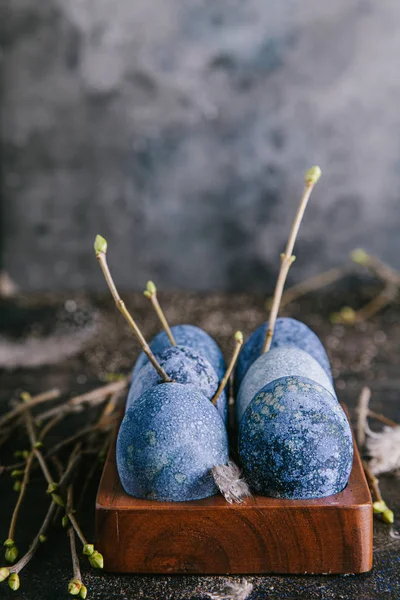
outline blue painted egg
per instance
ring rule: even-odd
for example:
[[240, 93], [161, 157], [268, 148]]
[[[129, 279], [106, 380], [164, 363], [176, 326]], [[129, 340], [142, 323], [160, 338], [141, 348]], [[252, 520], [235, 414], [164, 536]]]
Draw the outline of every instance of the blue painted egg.
[[[321, 342], [315, 333], [303, 323], [294, 319], [285, 317], [277, 319], [272, 342], [271, 348], [286, 346], [295, 346], [311, 354], [321, 365], [332, 380], [332, 376], [328, 358]], [[254, 361], [261, 355], [267, 327], [267, 323], [264, 323], [250, 335], [243, 347], [239, 356], [235, 372], [235, 392], [237, 392], [246, 373]]]
[[127, 493], [137, 498], [165, 501], [184, 501], [201, 499], [214, 495], [218, 492], [211, 473], [211, 467], [228, 463], [228, 440], [226, 428], [217, 410], [204, 395], [190, 384], [164, 383], [147, 390], [127, 411], [121, 424], [117, 440], [117, 467], [122, 486]]
[[[219, 382], [217, 374], [209, 362], [190, 348], [179, 346], [171, 346], [166, 350], [157, 356], [157, 359], [171, 379], [178, 383], [185, 384], [191, 384], [204, 394], [210, 401], [218, 388]], [[134, 401], [138, 399], [144, 392], [153, 387], [164, 382], [149, 361], [140, 370], [136, 375], [131, 384], [126, 405], [126, 410], [128, 410]], [[217, 407], [225, 421], [227, 410], [227, 401], [226, 394], [221, 394], [217, 401]]]
[[326, 497], [341, 492], [346, 485], [351, 471], [353, 458], [353, 444], [351, 430], [345, 414], [339, 404], [325, 388], [307, 378], [291, 376], [276, 380], [263, 387], [252, 400], [242, 418], [239, 434], [239, 452], [246, 479], [255, 492], [265, 496], [290, 499], [305, 499]]
[[[183, 324], [170, 327], [177, 345], [189, 347], [208, 360], [215, 370], [219, 378], [222, 378], [225, 373], [226, 367], [223, 355], [219, 347], [213, 338], [203, 330], [196, 326]], [[150, 344], [150, 348], [154, 354], [159, 354], [171, 347], [171, 343], [164, 330], [154, 337]], [[132, 377], [134, 379], [137, 373], [148, 361], [145, 354], [141, 352], [136, 362], [133, 370]]]
[[276, 347], [263, 354], [256, 359], [248, 370], [241, 384], [236, 401], [236, 412], [239, 423], [247, 407], [258, 391], [263, 387], [274, 380], [282, 377], [295, 376], [307, 377], [326, 388], [335, 398], [336, 396], [332, 381], [320, 364], [308, 353], [294, 346], [283, 346], [281, 347]]

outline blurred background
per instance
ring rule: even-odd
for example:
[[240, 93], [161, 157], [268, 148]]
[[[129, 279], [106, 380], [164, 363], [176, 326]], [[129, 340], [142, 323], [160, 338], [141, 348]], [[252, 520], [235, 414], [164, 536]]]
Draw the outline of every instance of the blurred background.
[[369, 0], [322, 2], [315, 0], [191, 0], [118, 0], [2, 0], [0, 11], [1, 61], [1, 267], [21, 290], [106, 289], [92, 250], [95, 233], [102, 233], [109, 241], [109, 260], [116, 282], [125, 289], [142, 289], [149, 278], [165, 289], [270, 292], [303, 185], [303, 172], [314, 163], [321, 165], [324, 174], [313, 195], [295, 249], [297, 261], [288, 278], [293, 282], [344, 262], [350, 250], [361, 245], [395, 267], [400, 267], [400, 152], [399, 3], [395, 0], [378, 3]]

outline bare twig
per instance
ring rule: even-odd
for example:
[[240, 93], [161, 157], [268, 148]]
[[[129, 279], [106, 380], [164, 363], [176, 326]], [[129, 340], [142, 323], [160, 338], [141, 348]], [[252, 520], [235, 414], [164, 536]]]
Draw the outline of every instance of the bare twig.
[[13, 540], [14, 538], [17, 521], [20, 508], [28, 486], [30, 474], [31, 469], [34, 458], [34, 454], [35, 453], [31, 452], [28, 457], [26, 464], [23, 478], [17, 502], [14, 509], [10, 525], [8, 534], [8, 538]]
[[398, 423], [382, 414], [374, 412], [375, 411], [368, 410], [368, 416], [377, 420], [384, 424], [389, 426], [395, 428], [400, 426]]
[[357, 408], [357, 443], [361, 449], [365, 442], [365, 434], [368, 412], [368, 408], [371, 396], [371, 391], [368, 387], [364, 387], [361, 392], [358, 403]]
[[[312, 292], [316, 291], [337, 281], [345, 277], [351, 270], [344, 267], [336, 267], [311, 277], [293, 286], [285, 291], [282, 296], [280, 304], [280, 308], [282, 308], [306, 294]], [[272, 306], [273, 298], [268, 298], [266, 302], [266, 307], [270, 310]]]
[[20, 415], [28, 408], [31, 409], [36, 406], [45, 402], [57, 399], [62, 395], [59, 389], [55, 388], [32, 397], [27, 402], [19, 403], [11, 410], [0, 418], [0, 427], [7, 423], [11, 420]]
[[305, 176], [305, 186], [298, 210], [296, 214], [285, 250], [281, 257], [281, 265], [274, 293], [267, 330], [262, 352], [266, 352], [270, 349], [271, 345], [276, 321], [287, 275], [290, 268], [295, 259], [292, 253], [301, 222], [310, 196], [315, 183], [319, 180], [321, 173], [320, 168], [315, 166], [308, 171]]
[[159, 303], [157, 295], [157, 289], [155, 285], [152, 281], [148, 281], [146, 289], [144, 292], [145, 297], [150, 300], [155, 311], [172, 345], [176, 347], [176, 342], [164, 313]]
[[120, 297], [112, 277], [108, 266], [106, 257], [107, 247], [107, 243], [105, 239], [98, 235], [96, 238], [94, 246], [95, 247], [96, 257], [99, 263], [111, 293], [114, 299], [116, 306], [130, 326], [139, 342], [143, 351], [162, 379], [166, 382], [170, 382], [171, 380], [159, 363], [150, 348], [140, 329], [128, 311], [123, 301]]
[[215, 407], [219, 397], [225, 388], [233, 371], [243, 343], [243, 335], [241, 331], [237, 331], [234, 336], [235, 340], [235, 345], [232, 357], [228, 367], [224, 375], [214, 396], [211, 400]]

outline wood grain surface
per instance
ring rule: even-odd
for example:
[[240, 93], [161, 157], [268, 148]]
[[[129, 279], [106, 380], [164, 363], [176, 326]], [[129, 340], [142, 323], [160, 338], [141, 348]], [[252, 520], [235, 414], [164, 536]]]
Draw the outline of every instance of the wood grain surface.
[[348, 486], [339, 494], [318, 500], [285, 500], [254, 496], [237, 505], [229, 505], [221, 495], [199, 501], [183, 502], [163, 502], [135, 499], [123, 491], [117, 474], [114, 442], [111, 446], [100, 483], [96, 505], [96, 546], [104, 557], [106, 571], [162, 574], [169, 573], [203, 574], [330, 573], [363, 573], [372, 568], [372, 541], [373, 531], [371, 498], [356, 445], [352, 470]]

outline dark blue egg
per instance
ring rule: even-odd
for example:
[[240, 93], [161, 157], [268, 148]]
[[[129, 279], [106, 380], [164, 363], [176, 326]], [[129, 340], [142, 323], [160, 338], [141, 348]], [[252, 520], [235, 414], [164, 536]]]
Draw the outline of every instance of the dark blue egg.
[[291, 376], [278, 379], [263, 387], [255, 396], [245, 411], [240, 425], [239, 438], [239, 452], [246, 479], [253, 490], [259, 494], [276, 498], [299, 499], [321, 498], [341, 492], [346, 485], [351, 471], [353, 458], [353, 439], [348, 421], [338, 402], [326, 389], [307, 378]]
[[121, 424], [117, 440], [117, 467], [122, 486], [127, 493], [137, 498], [165, 501], [185, 501], [201, 499], [214, 495], [218, 492], [211, 473], [211, 467], [226, 464], [228, 460], [228, 441], [226, 428], [217, 410], [207, 398], [193, 386], [176, 383], [164, 383], [147, 390], [127, 411]]
[[[215, 370], [220, 380], [225, 373], [226, 367], [223, 355], [218, 345], [211, 336], [197, 326], [189, 325], [175, 325], [171, 329], [177, 345], [188, 347], [194, 350], [208, 361]], [[150, 348], [154, 354], [160, 354], [171, 347], [171, 343], [164, 330], [154, 337], [150, 344]], [[132, 377], [134, 379], [137, 373], [148, 360], [145, 354], [141, 352], [136, 362], [133, 370]]]
[[[332, 376], [328, 357], [324, 348], [321, 342], [315, 333], [303, 323], [294, 319], [285, 317], [277, 319], [272, 342], [271, 348], [286, 346], [295, 346], [309, 353], [314, 359], [318, 361], [332, 380]], [[246, 373], [253, 362], [261, 355], [267, 328], [267, 323], [264, 323], [250, 335], [243, 347], [239, 356], [235, 372], [235, 391], [237, 392]]]
[[[191, 384], [204, 394], [211, 401], [218, 388], [219, 382], [217, 374], [209, 362], [190, 348], [179, 346], [171, 346], [161, 354], [157, 355], [157, 359], [166, 372], [173, 381], [183, 384]], [[158, 374], [151, 363], [147, 362], [136, 375], [131, 384], [126, 405], [126, 410], [128, 410], [134, 401], [150, 388], [163, 383], [162, 379]], [[217, 399], [217, 407], [222, 417], [226, 420], [227, 406], [227, 400], [225, 392]]]

